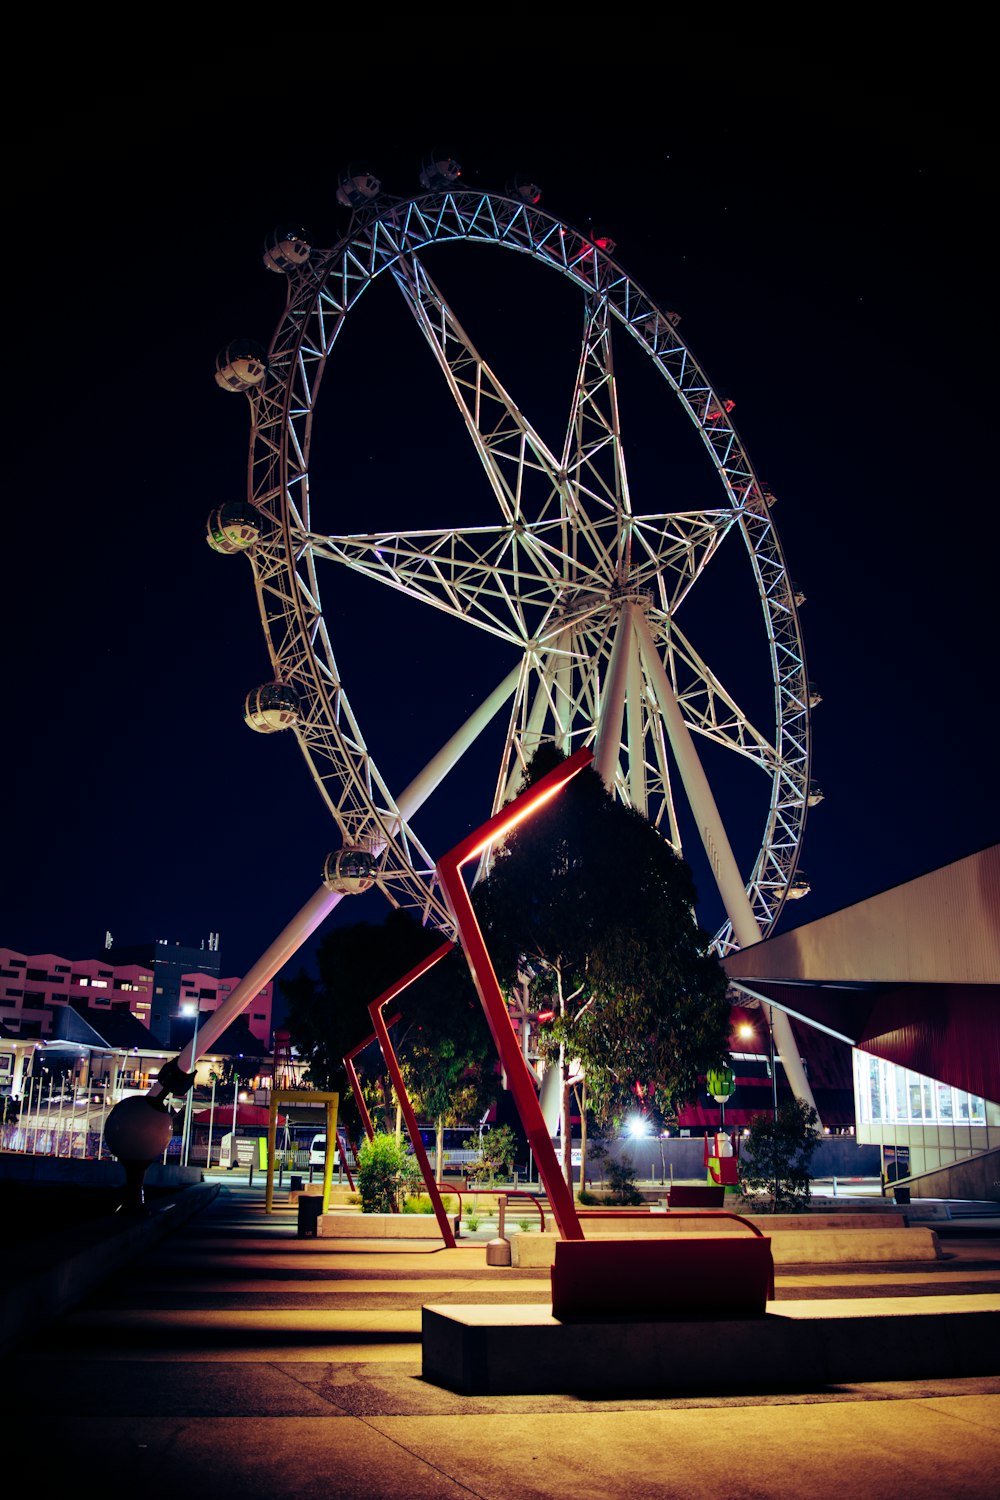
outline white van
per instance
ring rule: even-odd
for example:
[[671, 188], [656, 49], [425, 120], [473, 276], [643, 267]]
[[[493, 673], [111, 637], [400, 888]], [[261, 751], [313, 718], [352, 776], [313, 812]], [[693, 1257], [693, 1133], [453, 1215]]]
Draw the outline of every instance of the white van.
[[[314, 1136], [311, 1143], [309, 1155], [309, 1167], [324, 1166], [326, 1158], [326, 1136], [324, 1132]], [[335, 1147], [333, 1164], [335, 1168], [339, 1168], [339, 1148]]]

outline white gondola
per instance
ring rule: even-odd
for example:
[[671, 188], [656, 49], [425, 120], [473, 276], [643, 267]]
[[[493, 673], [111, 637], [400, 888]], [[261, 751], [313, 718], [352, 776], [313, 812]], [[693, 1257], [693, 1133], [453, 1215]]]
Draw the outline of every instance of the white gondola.
[[216, 357], [215, 381], [224, 391], [245, 392], [259, 385], [266, 375], [267, 361], [266, 352], [260, 344], [253, 340], [239, 339], [230, 342]]
[[289, 274], [307, 263], [311, 253], [310, 238], [306, 230], [300, 227], [278, 226], [266, 237], [263, 258], [266, 268], [280, 274]]
[[512, 195], [520, 198], [529, 205], [534, 206], [539, 203], [542, 195], [541, 189], [534, 181], [527, 177], [520, 174], [514, 177], [509, 189]]
[[251, 551], [260, 538], [260, 518], [256, 509], [245, 501], [229, 501], [218, 507], [210, 514], [207, 524], [207, 543], [214, 551], [227, 555]]
[[260, 733], [274, 733], [294, 727], [299, 717], [299, 700], [295, 689], [288, 684], [278, 681], [264, 684], [247, 694], [244, 707], [244, 718], [249, 727]]
[[461, 176], [461, 167], [457, 161], [443, 153], [432, 152], [423, 162], [419, 179], [422, 186], [429, 191], [443, 190], [453, 185]]
[[378, 198], [382, 189], [381, 180], [366, 168], [351, 164], [340, 174], [336, 191], [337, 201], [343, 206], [355, 209], [360, 208]]
[[374, 856], [367, 850], [346, 847], [329, 855], [324, 863], [323, 882], [327, 889], [342, 894], [357, 894], [369, 890], [375, 882], [376, 864]]

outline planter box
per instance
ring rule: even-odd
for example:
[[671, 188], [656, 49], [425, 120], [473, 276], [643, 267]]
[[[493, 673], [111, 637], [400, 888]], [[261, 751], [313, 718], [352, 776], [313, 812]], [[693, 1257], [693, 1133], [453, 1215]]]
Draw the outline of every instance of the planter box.
[[[318, 1237], [361, 1239], [429, 1239], [439, 1241], [443, 1238], [436, 1217], [432, 1214], [388, 1214], [366, 1213], [337, 1210], [321, 1214], [318, 1219]], [[458, 1221], [456, 1217], [452, 1222], [457, 1233]]]

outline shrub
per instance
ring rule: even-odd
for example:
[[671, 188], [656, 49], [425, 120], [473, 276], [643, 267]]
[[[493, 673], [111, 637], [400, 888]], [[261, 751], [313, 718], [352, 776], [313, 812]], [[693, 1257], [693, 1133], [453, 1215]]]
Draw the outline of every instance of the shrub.
[[771, 1196], [771, 1212], [803, 1212], [808, 1209], [810, 1198], [810, 1162], [819, 1140], [815, 1132], [817, 1115], [814, 1109], [796, 1098], [779, 1107], [776, 1117], [758, 1116], [752, 1122], [741, 1154], [740, 1188], [745, 1199], [752, 1199], [762, 1192]]
[[[402, 1213], [430, 1215], [434, 1213], [434, 1205], [428, 1194], [418, 1194], [406, 1198], [402, 1208]], [[443, 1194], [441, 1201], [445, 1212], [449, 1213], [451, 1209], [451, 1198]]]
[[610, 1202], [617, 1206], [632, 1206], [643, 1203], [643, 1198], [636, 1186], [634, 1174], [634, 1164], [630, 1156], [624, 1155], [617, 1161], [608, 1161], [606, 1171]]
[[412, 1194], [420, 1180], [419, 1169], [402, 1144], [393, 1134], [379, 1134], [363, 1143], [359, 1152], [356, 1176], [362, 1210], [366, 1213], [386, 1213], [402, 1207], [408, 1195]]

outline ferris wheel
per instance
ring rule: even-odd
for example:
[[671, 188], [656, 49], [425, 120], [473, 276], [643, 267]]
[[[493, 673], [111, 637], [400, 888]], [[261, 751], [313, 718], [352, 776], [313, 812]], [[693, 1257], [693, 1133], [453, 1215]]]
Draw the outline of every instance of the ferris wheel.
[[[757, 478], [730, 418], [732, 403], [717, 395], [677, 331], [678, 316], [660, 307], [618, 264], [609, 238], [580, 231], [540, 208], [538, 187], [519, 179], [503, 193], [470, 189], [453, 159], [436, 154], [424, 162], [419, 196], [387, 198], [373, 174], [351, 168], [339, 179], [338, 201], [352, 212], [347, 230], [331, 249], [315, 249], [304, 230], [280, 228], [266, 242], [264, 263], [287, 278], [287, 303], [268, 349], [238, 340], [219, 353], [216, 382], [249, 397], [252, 423], [246, 500], [223, 503], [209, 517], [208, 540], [218, 552], [249, 556], [271, 664], [272, 679], [248, 694], [244, 715], [254, 730], [293, 732], [341, 838], [323, 873], [328, 889], [348, 893], [379, 885], [389, 900], [450, 933], [452, 921], [419, 830], [424, 804], [487, 735], [498, 743], [493, 780], [475, 814], [486, 816], [510, 799], [538, 745], [551, 742], [567, 754], [587, 745], [609, 790], [645, 815], [681, 853], [700, 839], [727, 913], [713, 940], [720, 953], [767, 935], [786, 900], [809, 889], [797, 866], [807, 808], [820, 797], [810, 780], [809, 712], [814, 703], [800, 635], [797, 590], [789, 577], [772, 516], [773, 497]], [[449, 452], [463, 441], [475, 457], [479, 496], [466, 481], [444, 520], [430, 512], [380, 530], [333, 530], [323, 503], [337, 479], [312, 473], [316, 434], [337, 412], [320, 414], [320, 391], [377, 285], [391, 289], [393, 315], [418, 330], [428, 367], [452, 406], [450, 431], [434, 434], [432, 495], [448, 485]], [[405, 599], [414, 641], [432, 615], [490, 640], [494, 677], [470, 683], [466, 664], [452, 719], [441, 718], [433, 750], [400, 785], [390, 786], [355, 714], [334, 648], [337, 625], [322, 601], [348, 574], [378, 598]], [[475, 299], [501, 262], [490, 249], [513, 253], [574, 303], [575, 344], [565, 390], [546, 401], [545, 421], [526, 408], [517, 373], [496, 372], [461, 321], [447, 289], [448, 255], [483, 258], [477, 281], [458, 280]], [[640, 486], [626, 467], [622, 432], [636, 430], [616, 377], [616, 359], [641, 363], [654, 390], [637, 419], [652, 425], [656, 462]], [[753, 614], [701, 638], [698, 597], [736, 555]], [[656, 436], [666, 409], [678, 413], [712, 490], [711, 504], [667, 483], [672, 455]], [[758, 811], [752, 850], [734, 854], [720, 785], [737, 769], [752, 782]], [[729, 669], [725, 646], [758, 635], [757, 683]], [[340, 517], [359, 513], [349, 494], [335, 508]], [[351, 630], [336, 641], [348, 662]]]

